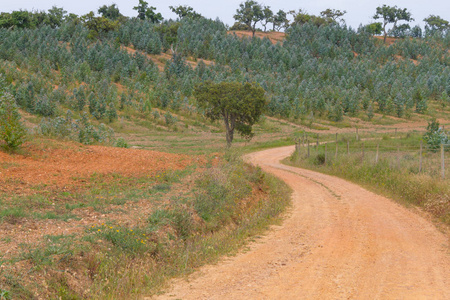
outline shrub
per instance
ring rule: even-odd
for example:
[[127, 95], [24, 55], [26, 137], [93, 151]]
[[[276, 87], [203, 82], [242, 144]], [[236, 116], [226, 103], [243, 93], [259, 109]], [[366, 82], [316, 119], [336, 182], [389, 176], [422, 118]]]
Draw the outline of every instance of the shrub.
[[448, 136], [440, 126], [439, 122], [434, 118], [428, 123], [427, 130], [426, 134], [425, 132], [424, 138], [430, 151], [436, 152], [439, 148], [441, 144], [448, 144], [449, 140]]
[[15, 100], [12, 95], [8, 93], [3, 90], [0, 90], [0, 139], [6, 143], [6, 147], [12, 150], [17, 148], [24, 142], [26, 135], [26, 130], [24, 126], [20, 120], [21, 118]]
[[[87, 116], [87, 113], [83, 113], [80, 119], [72, 119], [72, 114], [69, 109], [65, 117], [59, 117], [52, 119], [48, 119], [44, 118], [39, 125], [38, 130], [42, 135], [62, 138], [74, 140], [87, 145], [95, 143], [114, 144], [114, 131], [102, 123], [98, 126], [92, 125]], [[126, 142], [119, 145], [125, 146]]]
[[129, 148], [129, 146], [127, 142], [126, 142], [124, 138], [118, 138], [115, 144], [115, 147], [124, 148]]
[[314, 160], [314, 164], [317, 165], [324, 165], [325, 163], [325, 154], [321, 153], [319, 155], [318, 153]]

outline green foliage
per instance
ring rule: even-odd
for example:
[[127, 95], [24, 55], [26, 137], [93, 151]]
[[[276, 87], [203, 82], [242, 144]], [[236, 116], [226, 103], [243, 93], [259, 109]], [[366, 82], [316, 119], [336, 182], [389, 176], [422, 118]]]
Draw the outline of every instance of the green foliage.
[[214, 83], [209, 81], [199, 85], [195, 88], [194, 95], [197, 99], [198, 105], [206, 110], [206, 116], [212, 120], [223, 119], [226, 129], [227, 146], [230, 147], [232, 142], [235, 128], [244, 138], [251, 138], [253, 135], [251, 126], [257, 122], [265, 107], [266, 101], [264, 91], [259, 85], [247, 83], [243, 84], [236, 82], [228, 82]]
[[316, 165], [324, 165], [325, 163], [325, 155], [324, 153], [320, 153], [315, 156], [313, 164], [314, 163]]
[[230, 27], [231, 32], [232, 31], [244, 31], [251, 30], [251, 28], [247, 25], [242, 23], [236, 22]]
[[60, 138], [73, 140], [88, 145], [98, 143], [113, 144], [114, 140], [114, 131], [102, 123], [98, 126], [92, 125], [88, 118], [86, 113], [82, 114], [80, 119], [73, 119], [73, 116], [69, 109], [65, 117], [58, 117], [51, 119], [44, 118], [38, 126], [38, 132], [45, 136], [57, 137]]
[[341, 17], [347, 13], [344, 9], [344, 11], [333, 9], [328, 8], [320, 13], [321, 17], [330, 20], [334, 22], [337, 22]]
[[449, 21], [443, 19], [439, 16], [433, 15], [431, 15], [423, 20], [427, 23], [425, 27], [425, 32], [427, 36], [432, 36], [436, 33], [444, 33], [445, 31], [450, 29]]
[[[2, 82], [0, 82], [0, 141], [3, 141], [5, 143], [5, 147], [12, 150], [17, 149], [25, 141], [26, 135], [26, 130], [24, 126], [21, 121], [21, 117], [18, 110], [15, 100], [12, 95], [5, 91], [2, 86]], [[0, 80], [2, 80], [1, 76]]]
[[121, 137], [117, 139], [115, 143], [115, 147], [124, 148], [129, 148], [129, 146], [127, 142], [126, 142], [124, 138]]
[[434, 118], [428, 122], [427, 131], [424, 135], [424, 139], [427, 143], [428, 149], [431, 151], [435, 152], [440, 148], [441, 144], [449, 144], [450, 142], [448, 134], [441, 128], [439, 122]]
[[384, 5], [381, 7], [377, 7], [375, 15], [372, 17], [375, 19], [383, 19], [384, 42], [386, 42], [387, 33], [386, 29], [386, 25], [393, 23], [393, 29], [395, 30], [397, 26], [397, 21], [405, 21], [409, 22], [415, 20], [411, 16], [411, 12], [408, 12], [406, 8], [402, 9], [395, 6], [391, 7], [391, 6]]
[[238, 23], [246, 24], [248, 28], [251, 28], [254, 37], [256, 29], [256, 24], [264, 19], [264, 13], [261, 4], [251, 0], [247, 0], [239, 5], [240, 8], [236, 10], [236, 15], [235, 13], [234, 18]]
[[138, 18], [142, 20], [146, 20], [146, 19], [150, 20], [151, 23], [160, 23], [163, 19], [161, 13], [155, 13], [156, 7], [151, 6], [149, 7], [147, 2], [143, 0], [139, 0], [139, 5], [132, 8], [138, 12]]
[[91, 12], [81, 17], [81, 20], [90, 31], [89, 36], [89, 38], [97, 38], [101, 35], [118, 29], [119, 25], [118, 21], [114, 21], [111, 19], [104, 17], [95, 17], [93, 12], [91, 10]]
[[375, 23], [366, 24], [368, 25], [364, 26], [364, 31], [372, 35], [379, 34], [381, 34], [381, 30], [383, 29], [380, 22], [373, 22]]
[[319, 27], [323, 25], [327, 25], [331, 24], [335, 22], [334, 19], [330, 18], [317, 16], [308, 14], [300, 9], [298, 12], [292, 12], [294, 19], [291, 25], [292, 26], [298, 25], [302, 25], [307, 23], [311, 23], [315, 26]]
[[195, 12], [192, 7], [185, 5], [180, 5], [178, 6], [169, 6], [172, 12], [178, 15], [179, 19], [188, 18], [192, 18], [194, 19], [202, 17], [199, 13]]
[[8, 290], [0, 289], [0, 299], [4, 300], [2, 299], [7, 300], [12, 299], [11, 295]]
[[106, 5], [101, 6], [98, 10], [98, 13], [101, 14], [102, 17], [112, 20], [116, 20], [121, 17], [123, 17], [123, 16], [120, 12], [119, 8], [115, 6], [117, 5], [116, 4], [112, 4], [108, 6]]

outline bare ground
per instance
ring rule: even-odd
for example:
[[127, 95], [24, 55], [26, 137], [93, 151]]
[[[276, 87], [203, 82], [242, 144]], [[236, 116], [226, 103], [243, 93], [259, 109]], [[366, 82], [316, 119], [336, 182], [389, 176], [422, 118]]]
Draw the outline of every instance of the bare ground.
[[282, 226], [273, 227], [268, 234], [250, 246], [250, 250], [234, 257], [225, 259], [217, 265], [204, 267], [187, 279], [176, 279], [167, 293], [154, 299], [440, 299], [450, 299], [450, 259], [448, 235], [436, 229], [431, 222], [386, 198], [375, 194], [345, 180], [311, 171], [281, 165], [279, 161], [293, 152], [292, 146], [258, 152], [247, 156], [248, 161], [281, 178], [294, 190], [292, 208]]

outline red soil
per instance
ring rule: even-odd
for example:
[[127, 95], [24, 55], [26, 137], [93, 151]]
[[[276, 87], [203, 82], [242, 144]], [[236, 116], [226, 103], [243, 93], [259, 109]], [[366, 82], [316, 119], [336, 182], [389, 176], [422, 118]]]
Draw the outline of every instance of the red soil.
[[24, 154], [8, 154], [0, 151], [0, 192], [17, 191], [28, 193], [28, 189], [37, 185], [43, 185], [55, 188], [81, 187], [85, 185], [86, 179], [95, 174], [107, 175], [118, 174], [129, 177], [152, 176], [167, 170], [180, 170], [193, 163], [197, 158], [185, 155], [173, 154], [144, 150], [117, 148], [101, 146], [86, 146], [73, 143], [61, 143], [56, 146], [37, 146], [30, 143], [23, 147]]

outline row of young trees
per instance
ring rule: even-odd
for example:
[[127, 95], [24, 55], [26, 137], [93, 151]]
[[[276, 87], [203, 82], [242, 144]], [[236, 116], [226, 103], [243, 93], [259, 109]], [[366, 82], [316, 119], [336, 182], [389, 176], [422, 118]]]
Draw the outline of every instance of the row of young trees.
[[[430, 99], [438, 100], [443, 106], [449, 104], [450, 84], [449, 54], [450, 34], [402, 40], [388, 47], [382, 46], [364, 30], [355, 31], [338, 22], [332, 22], [319, 26], [312, 21], [288, 27], [285, 43], [272, 44], [268, 39], [242, 38], [227, 33], [227, 26], [218, 20], [210, 20], [194, 14], [188, 9], [182, 13], [189, 13], [178, 20], [155, 22], [145, 18], [124, 19], [113, 29], [93, 37], [91, 29], [77, 19], [64, 20], [59, 26], [44, 25], [33, 28], [0, 29], [0, 73], [4, 74], [9, 89], [20, 107], [28, 112], [50, 118], [65, 116], [68, 108], [76, 119], [86, 115], [104, 122], [114, 122], [118, 115], [134, 111], [142, 112], [153, 118], [160, 118], [153, 108], [206, 114], [194, 95], [195, 87], [208, 80], [214, 83], [229, 82], [255, 82], [263, 88], [269, 100], [267, 114], [290, 118], [314, 118], [318, 116], [336, 121], [342, 120], [344, 115], [360, 116], [364, 113], [370, 120], [376, 112], [407, 118], [412, 112], [425, 113]], [[151, 56], [172, 49], [172, 58], [167, 61], [163, 72], [159, 71]], [[116, 23], [121, 16], [105, 7], [105, 15]], [[199, 61], [195, 68], [186, 62], [186, 56]], [[207, 65], [201, 59], [214, 61]]]

